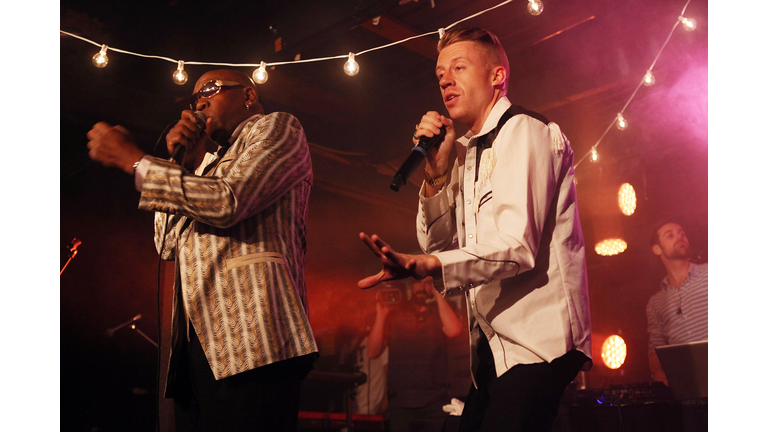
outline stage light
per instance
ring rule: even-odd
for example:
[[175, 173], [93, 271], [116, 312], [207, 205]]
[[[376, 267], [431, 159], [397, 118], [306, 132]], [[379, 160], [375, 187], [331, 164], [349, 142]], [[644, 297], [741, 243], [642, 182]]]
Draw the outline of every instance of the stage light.
[[107, 66], [108, 62], [107, 51], [107, 46], [105, 43], [101, 48], [99, 53], [93, 56], [92, 60], [94, 65], [99, 68], [103, 68]]
[[184, 61], [179, 60], [177, 70], [173, 74], [173, 80], [176, 84], [181, 85], [185, 84], [188, 79], [188, 75], [184, 68]]
[[627, 244], [623, 239], [617, 238], [610, 238], [602, 241], [596, 244], [595, 249], [596, 253], [602, 256], [614, 256], [619, 254], [626, 250]]
[[589, 158], [590, 162], [595, 163], [599, 161], [599, 155], [595, 148], [593, 147], [590, 152], [590, 154]]
[[643, 79], [643, 84], [646, 86], [652, 86], [655, 82], [655, 77], [649, 69], [645, 75]]
[[359, 64], [355, 60], [355, 53], [350, 52], [348, 56], [348, 61], [344, 65], [344, 71], [348, 76], [352, 76], [356, 75], [359, 71]]
[[618, 199], [619, 207], [622, 213], [629, 216], [633, 214], [636, 210], [637, 200], [635, 191], [632, 185], [628, 183], [623, 183], [620, 187], [618, 194]]
[[621, 113], [619, 113], [616, 120], [617, 122], [617, 128], [620, 130], [624, 130], [627, 128], [628, 124], [626, 120]]
[[619, 335], [612, 335], [603, 343], [601, 356], [605, 365], [611, 369], [617, 369], [623, 365], [627, 355], [627, 347], [625, 342]]
[[692, 31], [696, 29], [697, 23], [695, 19], [691, 18], [687, 18], [683, 16], [679, 16], [678, 20], [682, 23], [684, 28], [688, 31]]
[[527, 8], [528, 12], [532, 15], [536, 16], [540, 15], [543, 11], [543, 4], [541, 0], [529, 0], [529, 2]]
[[268, 79], [268, 74], [265, 68], [266, 68], [266, 63], [262, 61], [260, 64], [259, 68], [254, 71], [253, 74], [253, 78], [256, 83], [260, 84], [264, 84]]

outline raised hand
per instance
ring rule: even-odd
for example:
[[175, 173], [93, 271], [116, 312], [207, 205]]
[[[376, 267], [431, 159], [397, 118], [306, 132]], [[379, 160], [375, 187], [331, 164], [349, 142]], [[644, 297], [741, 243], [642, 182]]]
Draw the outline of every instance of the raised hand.
[[442, 266], [438, 258], [433, 255], [414, 255], [399, 253], [392, 249], [389, 245], [376, 235], [369, 236], [362, 232], [358, 235], [362, 241], [378, 258], [382, 264], [383, 268], [378, 274], [361, 279], [358, 283], [359, 287], [365, 289], [373, 287], [382, 282], [407, 278], [410, 277], [420, 280], [428, 276], [440, 276]]

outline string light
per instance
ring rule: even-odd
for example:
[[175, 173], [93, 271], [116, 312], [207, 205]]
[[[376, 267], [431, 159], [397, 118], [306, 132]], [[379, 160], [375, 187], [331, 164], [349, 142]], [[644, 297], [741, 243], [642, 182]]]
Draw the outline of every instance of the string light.
[[599, 155], [595, 147], [593, 147], [590, 152], [589, 157], [590, 162], [595, 163], [599, 161]]
[[540, 15], [543, 11], [543, 4], [541, 0], [529, 0], [529, 2], [527, 8], [528, 12], [532, 15], [536, 16]]
[[184, 68], [184, 61], [179, 60], [177, 70], [173, 74], [173, 80], [176, 84], [181, 85], [185, 84], [188, 80], [188, 75]]
[[92, 61], [95, 66], [99, 68], [103, 68], [107, 66], [108, 63], [107, 50], [108, 49], [105, 43], [101, 48], [100, 52], [93, 56]]
[[620, 186], [618, 194], [618, 201], [619, 207], [623, 214], [627, 215], [627, 216], [631, 215], [635, 212], [637, 204], [637, 199], [635, 191], [632, 185], [628, 183], [625, 183]]
[[348, 61], [345, 63], [343, 68], [346, 75], [351, 76], [355, 76], [359, 71], [359, 64], [355, 60], [355, 53], [350, 52], [348, 56]]
[[677, 18], [682, 24], [686, 31], [692, 31], [696, 29], [697, 24], [696, 20], [692, 18], [688, 18], [681, 15]]
[[264, 84], [268, 79], [268, 74], [266, 70], [266, 64], [263, 60], [259, 66], [259, 68], [254, 71], [253, 74], [253, 78], [256, 83], [260, 84]]
[[646, 86], [652, 86], [655, 82], [655, 77], [652, 72], [648, 70], [645, 75], [643, 79], [643, 84]]
[[[354, 60], [350, 63], [349, 69], [345, 66], [345, 72], [352, 75], [356, 74], [359, 70], [359, 65], [354, 61], [355, 54], [351, 53], [348, 55], [343, 55], [328, 57], [299, 60], [298, 57], [293, 61], [255, 64], [242, 64], [187, 61], [186, 65], [203, 65], [233, 67], [255, 67], [260, 68], [253, 72], [255, 74], [263, 68], [265, 77], [268, 75], [264, 66], [272, 66], [323, 61], [345, 58]], [[385, 45], [362, 51], [356, 54], [358, 56], [373, 51], [386, 48], [404, 43], [414, 39], [437, 34], [442, 38], [446, 30], [466, 21], [508, 4], [514, 0], [505, 0], [505, 1], [459, 20], [448, 26], [438, 30], [410, 37]], [[60, 33], [92, 44], [96, 46], [102, 46], [101, 52], [95, 56], [93, 60], [95, 65], [100, 68], [106, 66], [107, 62], [106, 53], [107, 47], [86, 38], [61, 30]], [[161, 56], [147, 55], [114, 48], [109, 48], [113, 51], [140, 57], [160, 59], [178, 64], [179, 60]], [[532, 0], [539, 4], [539, 11], [541, 11], [541, 0]], [[253, 80], [257, 81], [255, 75]]]
[[[359, 65], [355, 60], [355, 56], [407, 42], [414, 39], [436, 34], [442, 39], [445, 31], [463, 22], [476, 17], [512, 2], [512, 0], [505, 1], [457, 21], [450, 25], [434, 31], [414, 36], [385, 45], [362, 51], [356, 54], [351, 52], [347, 55], [272, 63], [245, 64], [199, 62], [189, 61], [185, 64], [237, 67], [258, 67], [253, 74], [254, 81], [259, 83], [266, 82], [268, 75], [266, 71], [266, 66], [271, 66], [322, 61], [343, 58], [349, 59], [344, 66], [344, 71], [347, 75], [354, 76], [359, 72]], [[662, 46], [653, 63], [644, 76], [638, 87], [644, 85], [649, 86], [655, 84], [655, 78], [651, 71], [670, 39], [676, 26], [682, 23], [684, 28], [689, 31], [695, 30], [697, 24], [695, 19], [683, 16], [691, 0], [687, 0], [683, 9], [665, 42]], [[83, 37], [61, 30], [60, 33], [82, 40], [97, 46], [101, 46], [101, 50], [93, 58], [93, 62], [96, 67], [103, 68], [108, 64], [107, 51], [107, 45], [102, 45]], [[597, 162], [599, 158], [596, 148], [611, 128], [611, 124], [592, 148], [589, 153], [574, 164], [574, 170], [587, 157], [593, 162]], [[527, 7], [529, 12], [533, 15], [540, 15], [543, 11], [543, 2], [539, 0], [529, 0]], [[141, 54], [113, 48], [109, 48], [113, 51], [148, 58], [155, 58], [181, 64], [181, 61], [165, 57]], [[627, 122], [620, 113], [617, 117], [619, 130], [626, 128]], [[633, 99], [637, 91], [637, 88], [621, 111], [622, 113]], [[173, 77], [175, 82], [179, 84], [177, 77], [183, 69], [177, 69]], [[263, 82], [261, 81], [263, 72]]]
[[624, 130], [627, 128], [628, 124], [626, 120], [620, 112], [617, 116], [616, 120], [617, 124], [617, 128], [620, 130]]
[[[683, 9], [677, 20], [674, 24], [666, 39], [652, 63], [628, 100], [621, 110], [622, 114], [633, 100], [640, 87], [644, 86], [652, 86], [655, 82], [655, 77], [651, 71], [667, 45], [678, 25], [682, 23], [684, 28], [689, 31], [693, 31], [696, 27], [696, 21], [691, 18], [686, 18], [684, 14], [691, 0], [687, 0]], [[605, 130], [590, 151], [586, 154], [574, 164], [574, 170], [588, 157], [591, 162], [595, 162], [595, 148], [612, 128], [613, 124], [612, 122]], [[627, 125], [626, 120], [620, 121], [624, 118], [619, 114], [614, 122], [618, 121], [618, 128], [623, 130]]]

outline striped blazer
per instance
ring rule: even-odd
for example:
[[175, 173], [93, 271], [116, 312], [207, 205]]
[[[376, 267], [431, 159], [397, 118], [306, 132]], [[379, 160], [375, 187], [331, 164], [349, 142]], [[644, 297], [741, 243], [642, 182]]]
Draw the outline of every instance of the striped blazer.
[[[309, 148], [302, 127], [296, 118], [286, 113], [272, 113], [249, 120], [230, 147], [219, 152], [222, 156], [211, 164], [212, 169], [202, 176], [189, 174], [176, 165], [163, 160], [153, 159], [143, 182], [139, 209], [155, 211], [155, 244], [163, 260], [176, 260], [173, 330], [175, 348], [180, 332], [179, 323], [192, 322], [216, 380], [278, 361], [318, 352], [309, 321], [305, 278], [306, 222], [308, 200], [313, 179]], [[184, 313], [189, 319], [178, 319]]]

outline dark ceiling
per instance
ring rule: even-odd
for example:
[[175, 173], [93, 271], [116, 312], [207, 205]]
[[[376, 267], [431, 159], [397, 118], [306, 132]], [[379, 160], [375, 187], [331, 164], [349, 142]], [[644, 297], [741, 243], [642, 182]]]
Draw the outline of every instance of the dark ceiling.
[[[138, 196], [127, 175], [95, 165], [87, 158], [85, 133], [97, 120], [120, 124], [132, 131], [146, 151], [163, 156], [164, 149], [154, 149], [166, 126], [178, 118], [183, 98], [191, 93], [195, 80], [212, 66], [186, 65], [191, 80], [181, 87], [170, 80], [176, 64], [109, 51], [109, 66], [99, 70], [90, 63], [97, 46], [64, 35], [60, 36], [61, 188], [60, 226], [62, 250], [75, 237], [82, 240], [80, 252], [61, 276], [61, 326], [62, 348], [62, 392], [77, 398], [93, 389], [86, 384], [95, 377], [119, 382], [124, 388], [149, 387], [154, 376], [153, 347], [143, 338], [130, 332], [105, 339], [103, 331], [141, 313], [144, 332], [156, 334], [157, 259], [152, 245], [152, 215], [137, 211]], [[444, 112], [434, 73], [436, 34], [358, 56], [360, 74], [350, 78], [342, 72], [343, 59], [268, 68], [269, 80], [258, 88], [266, 111], [289, 111], [301, 120], [311, 145], [315, 175], [309, 215], [308, 278], [312, 324], [321, 339], [331, 339], [343, 328], [362, 333], [366, 317], [373, 309], [373, 293], [356, 289], [355, 281], [377, 270], [376, 262], [355, 236], [360, 230], [381, 235], [399, 250], [416, 251], [414, 226], [418, 187], [413, 183], [394, 193], [389, 187], [394, 172], [408, 154], [413, 127], [428, 109]], [[707, 261], [708, 198], [708, 2], [692, 0], [685, 14], [698, 20], [698, 28], [691, 33], [678, 26], [655, 65], [656, 85], [640, 88], [624, 112], [631, 126], [623, 131], [612, 128], [599, 143], [600, 163], [582, 162], [576, 169], [581, 217], [587, 243], [593, 323], [597, 344], [608, 334], [621, 333], [631, 348], [623, 370], [595, 369], [594, 386], [646, 381], [644, 303], [657, 288], [664, 271], [647, 249], [648, 227], [659, 218], [679, 218], [687, 229], [698, 260]], [[246, 64], [283, 62], [356, 53], [442, 28], [502, 1], [498, 0], [334, 1], [207, 2], [195, 0], [113, 2], [62, 0], [60, 29], [124, 51], [198, 62]], [[486, 27], [498, 35], [511, 59], [510, 101], [541, 113], [559, 124], [569, 138], [579, 161], [597, 141], [627, 102], [664, 43], [685, 4], [685, 0], [545, 0], [544, 14], [530, 16], [524, 0], [517, 0], [459, 25]], [[623, 255], [600, 257], [591, 248], [600, 238], [619, 231], [630, 245]], [[638, 193], [638, 211], [630, 217], [620, 215], [615, 204], [618, 186], [629, 181]], [[108, 358], [140, 358], [131, 374], [119, 374], [101, 366]], [[85, 402], [72, 408], [83, 412], [90, 406]]]

